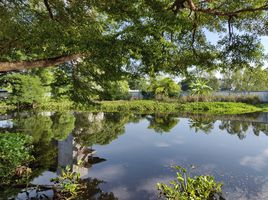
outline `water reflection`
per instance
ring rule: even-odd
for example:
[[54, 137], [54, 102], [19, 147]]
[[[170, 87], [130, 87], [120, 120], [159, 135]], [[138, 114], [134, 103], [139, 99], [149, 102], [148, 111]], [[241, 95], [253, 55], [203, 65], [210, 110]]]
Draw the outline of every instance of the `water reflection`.
[[35, 142], [41, 141], [51, 141], [52, 139], [61, 140], [65, 139], [72, 131], [74, 127], [75, 118], [72, 113], [68, 112], [44, 112], [40, 113], [28, 112], [24, 112], [20, 113], [13, 113], [6, 116], [9, 120], [2, 120], [9, 122], [9, 126], [5, 125], [0, 127], [1, 132], [7, 131], [10, 132], [19, 132], [31, 135]]
[[197, 118], [191, 117], [189, 120], [189, 126], [190, 128], [195, 130], [196, 134], [198, 132], [203, 132], [207, 134], [211, 132], [211, 131], [214, 127], [214, 124], [216, 120], [215, 120], [208, 118]]
[[[87, 192], [83, 193], [82, 199], [127, 199], [154, 199], [157, 191], [154, 186], [158, 180], [165, 180], [172, 179], [170, 171], [170, 163], [183, 165], [198, 164], [197, 174], [207, 173], [213, 175], [219, 180], [223, 180], [227, 186], [224, 190], [229, 192], [226, 199], [253, 199], [254, 193], [260, 199], [265, 199], [264, 196], [268, 193], [262, 185], [268, 185], [268, 176], [265, 171], [268, 166], [268, 156], [265, 139], [262, 147], [255, 139], [268, 136], [268, 115], [264, 113], [249, 115], [215, 116], [207, 115], [186, 115], [157, 113], [149, 115], [128, 113], [47, 112], [37, 113], [25, 113], [14, 113], [2, 117], [0, 123], [0, 132], [19, 132], [31, 135], [34, 140], [34, 150], [33, 154], [36, 159], [30, 166], [34, 170], [29, 180], [35, 184], [41, 184], [45, 179], [49, 184], [49, 174], [55, 176], [59, 173], [61, 168], [70, 165], [73, 171], [80, 173], [82, 178], [87, 180]], [[6, 190], [1, 190], [0, 197], [4, 195], [12, 194]], [[160, 134], [147, 134], [152, 132]], [[238, 137], [230, 137], [231, 134]], [[172, 134], [161, 134], [170, 132]], [[82, 161], [82, 165], [77, 164]]]
[[149, 129], [153, 129], [156, 133], [159, 133], [170, 132], [179, 122], [178, 116], [174, 114], [169, 114], [157, 113], [155, 114], [149, 115], [145, 118], [148, 120], [150, 124], [148, 127]]
[[107, 114], [101, 113], [75, 113], [75, 117], [76, 119], [75, 124], [75, 128], [73, 133], [76, 142], [82, 145], [87, 146], [91, 146], [95, 144], [103, 145], [108, 144], [112, 141], [116, 139], [117, 137], [125, 132], [125, 125], [129, 122], [130, 118], [130, 114], [118, 113], [105, 113]]

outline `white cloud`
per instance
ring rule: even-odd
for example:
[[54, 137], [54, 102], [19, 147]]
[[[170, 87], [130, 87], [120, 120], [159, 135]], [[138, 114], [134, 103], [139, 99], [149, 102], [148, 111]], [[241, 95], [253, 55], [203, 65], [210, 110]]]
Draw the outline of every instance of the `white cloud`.
[[88, 177], [97, 178], [102, 180], [109, 181], [115, 180], [125, 175], [126, 171], [124, 166], [119, 164], [117, 165], [112, 165], [104, 167], [99, 169], [100, 168], [93, 168], [89, 169]]
[[268, 162], [268, 148], [264, 150], [260, 155], [254, 156], [246, 156], [244, 157], [240, 160], [240, 164], [244, 166], [248, 166], [254, 169], [259, 171], [265, 167], [267, 166]]
[[132, 194], [126, 187], [122, 186], [117, 186], [119, 187], [115, 187], [109, 190], [109, 191], [113, 192], [114, 196], [116, 196], [118, 199], [123, 200], [131, 199]]

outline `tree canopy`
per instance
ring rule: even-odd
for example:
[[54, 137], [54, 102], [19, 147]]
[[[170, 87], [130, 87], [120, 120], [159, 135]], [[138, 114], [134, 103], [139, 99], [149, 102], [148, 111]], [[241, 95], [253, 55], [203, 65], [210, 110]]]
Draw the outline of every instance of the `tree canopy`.
[[[263, 47], [260, 42], [260, 36], [267, 36], [268, 20], [267, 16], [268, 4], [266, 0], [240, 0], [236, 1], [226, 0], [219, 0], [215, 1], [205, 0], [115, 0], [108, 1], [102, 0], [16, 0], [0, 0], [0, 72], [58, 65], [69, 61], [80, 70], [75, 75], [90, 74], [94, 76], [103, 75], [109, 78], [111, 73], [115, 75], [128, 72], [132, 74], [141, 73], [149, 73], [162, 71], [177, 74], [186, 72], [189, 67], [199, 67], [203, 69], [248, 67], [260, 65], [264, 58]], [[219, 35], [219, 40], [212, 44], [205, 33], [212, 32]]]

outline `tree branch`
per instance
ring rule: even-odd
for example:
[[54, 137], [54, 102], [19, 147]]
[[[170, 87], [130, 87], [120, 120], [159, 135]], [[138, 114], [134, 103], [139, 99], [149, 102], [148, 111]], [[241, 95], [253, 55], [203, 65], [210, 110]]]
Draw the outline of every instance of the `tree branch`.
[[47, 10], [51, 19], [53, 20], [54, 18], [51, 8], [49, 4], [48, 0], [44, 0], [44, 3]]
[[0, 72], [5, 72], [17, 70], [21, 70], [37, 68], [43, 68], [48, 67], [55, 66], [74, 60], [76, 60], [82, 57], [82, 55], [80, 54], [73, 54], [71, 55], [65, 55], [51, 58], [35, 60], [33, 61], [28, 61], [10, 62], [0, 62]]
[[[191, 10], [191, 11], [200, 12], [212, 15], [218, 16], [222, 16], [233, 17], [238, 15], [238, 14], [251, 12], [264, 11], [268, 11], [268, 3], [267, 3], [262, 6], [254, 8], [246, 8], [235, 10], [236, 11], [226, 12], [220, 11], [216, 9], [206, 8], [197, 7], [194, 3], [193, 0], [175, 0], [175, 1], [171, 7], [171, 9], [175, 12], [177, 12], [182, 9], [187, 8]], [[208, 0], [207, 1], [203, 1], [203, 3], [205, 2], [209, 2]], [[188, 6], [184, 4], [187, 3], [188, 5]]]

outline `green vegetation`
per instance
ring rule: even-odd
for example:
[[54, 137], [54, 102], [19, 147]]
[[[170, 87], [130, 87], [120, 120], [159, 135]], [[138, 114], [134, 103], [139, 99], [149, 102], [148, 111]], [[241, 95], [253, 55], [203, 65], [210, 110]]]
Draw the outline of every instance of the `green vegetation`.
[[213, 89], [206, 84], [209, 82], [204, 80], [198, 79], [194, 81], [189, 85], [191, 94], [194, 95], [208, 95], [212, 90]]
[[[193, 69], [209, 73], [214, 70], [231, 73], [225, 84], [227, 89], [243, 90], [260, 90], [268, 87], [267, 80], [267, 71], [261, 69], [267, 57], [259, 37], [267, 36], [267, 0], [222, 1], [174, 0], [137, 0], [133, 1], [121, 0], [114, 1], [100, 0], [96, 1], [30, 0], [13, 0], [11, 1], [0, 1], [0, 69], [1, 75], [0, 82], [1, 88], [9, 91], [10, 95], [0, 103], [1, 114], [14, 107], [21, 109], [37, 108], [42, 111], [66, 111], [75, 110], [97, 112], [129, 112], [148, 113], [183, 112], [225, 114], [234, 114], [261, 111], [268, 111], [268, 105], [258, 105], [257, 99], [240, 97], [234, 99], [219, 97], [209, 100], [215, 102], [195, 102], [199, 101], [207, 101], [205, 96], [210, 90], [219, 88], [217, 82], [214, 78], [208, 80], [192, 78], [196, 82], [188, 84], [193, 94], [202, 96], [182, 100], [176, 99], [182, 88], [170, 78], [187, 78]], [[24, 165], [30, 157], [30, 143], [40, 144], [45, 143], [45, 148], [37, 150], [44, 151], [51, 147], [48, 143], [53, 138], [58, 140], [63, 139], [74, 129], [77, 136], [84, 135], [86, 144], [107, 144], [124, 131], [124, 125], [131, 117], [114, 115], [114, 121], [101, 120], [94, 125], [81, 123], [87, 114], [76, 117], [81, 124], [80, 129], [75, 129], [75, 116], [67, 112], [53, 113], [26, 116], [21, 115], [15, 120], [13, 130], [28, 134], [29, 138], [19, 135], [0, 136], [1, 154], [1, 174], [5, 183], [13, 176], [15, 166]], [[178, 123], [171, 116], [151, 115], [149, 127], [159, 132], [167, 132]], [[109, 102], [104, 100], [123, 100], [128, 99], [129, 84], [138, 87], [154, 100], [128, 101], [115, 101]], [[76, 185], [62, 185], [70, 194], [75, 196]], [[49, 150], [45, 157], [36, 159], [39, 163], [42, 159], [50, 163], [52, 159], [47, 158], [53, 154]], [[207, 32], [220, 35], [217, 40], [212, 43]], [[241, 130], [233, 125], [223, 124], [231, 129]], [[200, 123], [193, 122], [192, 128], [200, 127]], [[207, 123], [203, 128], [209, 131], [211, 123]], [[168, 76], [169, 78], [156, 79], [161, 76]], [[138, 79], [141, 81], [137, 83], [131, 79]], [[214, 181], [209, 179], [209, 184]]]
[[92, 199], [101, 200], [105, 199], [114, 200], [118, 200], [118, 198], [116, 198], [112, 192], [104, 192], [100, 189], [99, 185], [104, 182], [100, 180], [87, 178], [88, 179], [82, 179], [80, 178], [80, 174], [75, 172], [72, 172], [70, 166], [67, 166], [66, 168], [62, 170], [60, 175], [56, 178], [55, 178], [51, 180], [55, 183], [55, 187], [53, 188], [55, 195], [58, 199]]
[[186, 169], [182, 168], [178, 166], [173, 167], [177, 170], [177, 176], [176, 180], [170, 182], [170, 185], [168, 185], [163, 183], [159, 183], [158, 182], [157, 187], [160, 192], [160, 197], [167, 200], [178, 200], [176, 199], [183, 200], [210, 200], [215, 199], [215, 198], [220, 196], [222, 191], [222, 185], [221, 183], [217, 183], [212, 176], [203, 176], [205, 175], [196, 176], [192, 178], [188, 176]]
[[73, 199], [77, 197], [79, 190], [81, 190], [81, 185], [79, 184], [80, 178], [80, 174], [78, 173], [72, 172], [70, 166], [67, 166], [63, 171], [62, 169], [60, 176], [51, 180], [57, 184], [59, 189], [58, 194], [61, 194], [61, 198], [67, 199], [71, 197]]
[[104, 91], [100, 93], [101, 95], [101, 99], [106, 100], [114, 100], [127, 99], [129, 96], [129, 86], [127, 81], [126, 80], [122, 80], [120, 81], [111, 81], [107, 82], [104, 88], [103, 87]]
[[259, 112], [263, 110], [255, 106], [243, 103], [223, 102], [198, 102], [196, 103], [189, 103], [183, 104], [183, 111], [187, 112], [198, 113], [202, 113], [221, 114], [240, 114], [244, 113]]
[[148, 114], [158, 112], [167, 113], [178, 112], [199, 113], [222, 114], [237, 114], [257, 112], [268, 112], [268, 104], [259, 104], [253, 105], [244, 103], [234, 102], [190, 102], [182, 102], [172, 101], [164, 102], [166, 101], [144, 100], [120, 100], [118, 101], [105, 101], [99, 102], [93, 105], [85, 106], [78, 106], [73, 105], [70, 101], [58, 101], [48, 102], [41, 105], [38, 109], [40, 111], [55, 111], [59, 110], [63, 112], [66, 111], [77, 111], [100, 112], [123, 112], [130, 111], [136, 113], [146, 113]]
[[158, 100], [164, 100], [170, 98], [175, 98], [179, 96], [181, 90], [180, 85], [179, 85], [174, 81], [170, 78], [165, 78], [157, 77], [157, 78], [152, 80], [145, 91], [142, 92], [154, 94], [153, 95], [153, 97]]
[[235, 91], [263, 91], [268, 90], [268, 78], [267, 80], [268, 74], [268, 70], [266, 69], [262, 69], [262, 67], [258, 67], [254, 68], [242, 68], [238, 70], [231, 70], [225, 73], [224, 74], [223, 79], [222, 88], [227, 90], [231, 89]]
[[[28, 85], [21, 79], [28, 90], [23, 90], [25, 96], [14, 91], [12, 103], [33, 106], [40, 101], [35, 97], [41, 90], [32, 90], [38, 86], [42, 86], [49, 97], [57, 100], [65, 98], [79, 104], [86, 105], [95, 100], [101, 100], [125, 98], [127, 85], [125, 82], [135, 78], [139, 79], [145, 77], [149, 80], [162, 75], [176, 78], [180, 76], [186, 78], [193, 69], [209, 72], [213, 70], [223, 71], [246, 69], [260, 69], [266, 57], [259, 37], [267, 35], [263, 30], [267, 23], [266, 13], [267, 5], [266, 0], [252, 1], [222, 1], [218, 2], [190, 0], [167, 0], [145, 1], [141, 0], [116, 2], [103, 0], [97, 1], [69, 2], [54, 0], [30, 0], [22, 3], [18, 0], [12, 1], [0, 1], [0, 20], [2, 27], [0, 34], [0, 69], [2, 77], [15, 76], [22, 76], [29, 78]], [[179, 86], [171, 85], [167, 78], [158, 82], [152, 92], [161, 99], [165, 96], [169, 97], [177, 93]], [[210, 32], [221, 35], [216, 42], [211, 43], [209, 36]], [[213, 85], [213, 79], [208, 85]]]
[[13, 178], [17, 175], [23, 175], [25, 171], [26, 172], [28, 173], [27, 167], [26, 167], [33, 158], [31, 155], [32, 149], [33, 151], [32, 141], [32, 137], [24, 134], [18, 133], [0, 133], [0, 180], [1, 184], [11, 184], [17, 181]]
[[264, 104], [259, 104], [258, 107], [262, 109], [263, 112], [268, 112], [268, 104], [266, 103]]
[[191, 95], [189, 96], [185, 96], [180, 98], [179, 101], [183, 103], [190, 102], [231, 102], [244, 103], [256, 105], [256, 104], [260, 104], [260, 100], [257, 96], [251, 95], [232, 95], [228, 96], [224, 95]]
[[121, 101], [101, 102], [98, 104], [94, 106], [86, 108], [87, 109], [93, 111], [102, 111], [109, 112], [128, 111], [147, 112], [153, 112], [157, 111], [170, 112], [178, 110], [179, 105], [177, 103], [173, 102], [163, 102], [151, 100], [134, 100], [132, 101]]
[[15, 105], [19, 108], [28, 107], [34, 107], [37, 105], [35, 104], [40, 104], [44, 99], [44, 95], [45, 91], [43, 87], [42, 86], [41, 81], [38, 77], [34, 77], [29, 75], [17, 74], [11, 74], [1, 77], [0, 81], [2, 85], [3, 85], [7, 88], [10, 89], [10, 94], [8, 98], [6, 100], [7, 104]]

